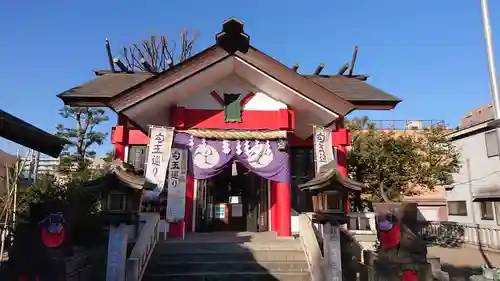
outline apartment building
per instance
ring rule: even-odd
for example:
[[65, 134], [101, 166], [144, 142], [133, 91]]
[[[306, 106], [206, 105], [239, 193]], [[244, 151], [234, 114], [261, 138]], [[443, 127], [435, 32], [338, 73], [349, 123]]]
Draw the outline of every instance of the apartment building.
[[[57, 169], [60, 162], [60, 158], [42, 157], [36, 157], [36, 154], [35, 157], [25, 158], [22, 159], [25, 163], [22, 174], [25, 179], [32, 179], [37, 175], [45, 175], [47, 174], [55, 176], [61, 179], [64, 177], [58, 173]], [[91, 169], [95, 169], [97, 170], [104, 169], [107, 163], [101, 158], [92, 159]]]
[[449, 220], [464, 223], [472, 223], [487, 226], [496, 226], [500, 225], [500, 153], [498, 143], [498, 136], [495, 130], [488, 126], [488, 122], [494, 119], [492, 104], [485, 104], [468, 111], [463, 117], [459, 126], [459, 130], [449, 135], [452, 142], [459, 150], [461, 154], [461, 162], [462, 166], [459, 172], [453, 175], [453, 184], [447, 187], [446, 194], [448, 209]]

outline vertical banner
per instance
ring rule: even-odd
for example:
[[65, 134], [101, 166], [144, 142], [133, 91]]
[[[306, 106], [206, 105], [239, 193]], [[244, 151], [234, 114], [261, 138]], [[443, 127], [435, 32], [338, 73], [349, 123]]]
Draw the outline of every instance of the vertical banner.
[[174, 148], [173, 147], [168, 172], [167, 206], [167, 220], [170, 222], [175, 222], [182, 221], [185, 217], [187, 170], [187, 150]]
[[165, 184], [167, 169], [171, 153], [174, 134], [174, 128], [151, 126], [149, 130], [149, 136], [148, 153], [146, 163], [146, 169], [145, 174], [146, 184], [152, 184], [156, 186], [155, 193], [159, 193], [164, 189]]
[[335, 160], [333, 147], [332, 146], [332, 131], [333, 130], [317, 126], [313, 126], [314, 146], [314, 155], [315, 169], [317, 175], [321, 167]]

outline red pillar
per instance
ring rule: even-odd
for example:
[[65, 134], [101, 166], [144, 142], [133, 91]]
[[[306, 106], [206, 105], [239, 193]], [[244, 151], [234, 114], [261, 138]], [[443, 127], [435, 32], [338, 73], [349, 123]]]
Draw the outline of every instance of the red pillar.
[[192, 176], [188, 175], [187, 179], [186, 188], [186, 193], [185, 214], [185, 222], [186, 232], [191, 232], [192, 230], [193, 213], [194, 195], [194, 184], [195, 180]]
[[278, 236], [291, 236], [291, 196], [290, 183], [278, 182], [276, 184], [277, 199], [278, 215], [279, 219], [278, 228]]
[[[344, 130], [346, 134], [340, 139], [342, 139], [336, 146], [337, 151], [336, 155], [337, 159], [337, 170], [344, 176], [348, 176], [348, 169], [347, 152], [347, 148], [346, 146], [350, 145], [350, 135], [349, 131]], [[337, 128], [341, 129], [345, 129], [344, 118], [339, 118], [337, 121]], [[346, 205], [346, 212], [350, 212], [350, 204], [349, 200], [347, 200]]]
[[114, 158], [119, 159], [123, 161], [128, 161], [125, 158], [125, 149], [128, 144], [129, 138], [129, 129], [127, 125], [128, 123], [125, 117], [121, 115], [118, 115], [118, 123], [116, 127], [113, 127], [111, 135], [112, 143], [114, 146]]
[[125, 156], [125, 149], [126, 145], [122, 143], [115, 143], [114, 146], [114, 157], [115, 159], [119, 159], [122, 161], [126, 161]]
[[270, 203], [271, 223], [271, 231], [278, 232], [279, 218], [278, 208], [277, 191], [277, 183], [273, 181], [271, 181], [270, 188]]
[[[337, 156], [336, 154], [337, 160], [337, 169], [341, 175], [346, 176], [348, 175], [347, 162], [347, 151], [346, 146], [342, 145], [338, 145], [337, 148]], [[350, 212], [350, 203], [348, 199], [346, 202], [346, 212]]]

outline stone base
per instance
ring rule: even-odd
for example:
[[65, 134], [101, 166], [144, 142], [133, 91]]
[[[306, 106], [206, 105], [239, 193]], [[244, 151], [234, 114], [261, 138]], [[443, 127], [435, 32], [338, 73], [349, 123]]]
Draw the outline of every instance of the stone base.
[[474, 281], [491, 281], [494, 279], [488, 279], [484, 277], [481, 275], [473, 275], [469, 277], [469, 280]]
[[427, 281], [433, 281], [432, 269], [430, 263], [391, 263], [375, 261], [373, 266], [375, 275], [373, 280], [385, 280], [389, 281], [396, 280], [401, 280], [401, 276], [405, 271], [410, 269], [416, 272], [418, 276], [418, 280]]

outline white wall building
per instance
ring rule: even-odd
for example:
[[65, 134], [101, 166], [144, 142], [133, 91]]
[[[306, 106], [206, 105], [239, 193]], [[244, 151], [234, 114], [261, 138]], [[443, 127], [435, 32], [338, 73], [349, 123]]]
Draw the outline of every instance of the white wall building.
[[[485, 227], [495, 227], [500, 225], [500, 156], [498, 144], [498, 137], [495, 131], [487, 126], [489, 118], [482, 118], [482, 122], [478, 123], [466, 118], [467, 123], [461, 125], [459, 130], [449, 135], [453, 144], [457, 147], [460, 152], [461, 164], [462, 166], [459, 172], [453, 175], [454, 183], [446, 188], [446, 196], [448, 207], [448, 214], [449, 221], [478, 224]], [[474, 110], [474, 113], [482, 113], [483, 110], [489, 113], [492, 109], [488, 107], [482, 107]], [[474, 115], [469, 112], [465, 117], [469, 117]]]
[[[33, 174], [35, 171], [37, 175], [44, 175], [48, 174], [58, 176], [57, 169], [60, 162], [60, 158], [41, 157], [37, 160], [33, 157], [31, 158], [22, 158], [23, 161], [26, 161], [23, 170], [23, 175], [25, 179], [33, 178]], [[91, 168], [98, 169], [103, 169], [106, 164], [103, 158], [96, 158], [92, 159], [92, 163]]]

